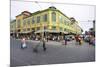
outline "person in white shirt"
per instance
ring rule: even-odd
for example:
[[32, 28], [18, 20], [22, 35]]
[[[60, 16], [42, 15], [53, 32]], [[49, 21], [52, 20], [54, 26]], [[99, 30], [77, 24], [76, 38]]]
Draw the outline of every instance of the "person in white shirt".
[[26, 40], [24, 36], [21, 41], [21, 48], [23, 48], [23, 49], [27, 47], [26, 42]]

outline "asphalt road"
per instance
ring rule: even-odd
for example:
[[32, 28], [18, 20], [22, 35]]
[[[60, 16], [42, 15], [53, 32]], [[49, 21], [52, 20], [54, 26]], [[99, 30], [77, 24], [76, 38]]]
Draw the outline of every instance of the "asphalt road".
[[39, 45], [39, 41], [29, 41], [25, 42], [27, 43], [27, 48], [25, 49], [20, 49], [21, 42], [20, 40], [12, 39], [11, 37], [10, 44], [10, 65], [11, 67], [20, 66], [36, 65], [52, 64], [67, 63], [83, 62], [90, 62], [95, 61], [95, 47], [93, 46], [89, 46], [87, 42], [86, 44], [85, 41], [81, 46], [79, 45], [75, 45], [75, 41], [68, 42], [68, 45], [64, 46], [66, 45], [62, 45], [61, 41], [60, 43], [58, 42], [50, 41], [46, 43], [47, 50], [44, 53], [42, 45], [40, 44], [38, 48], [38, 53], [35, 53], [33, 50], [38, 43]]

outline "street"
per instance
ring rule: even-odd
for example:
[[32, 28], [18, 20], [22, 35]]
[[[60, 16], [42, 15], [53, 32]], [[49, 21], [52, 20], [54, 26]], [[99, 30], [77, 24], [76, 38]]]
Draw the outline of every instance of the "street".
[[83, 62], [90, 62], [95, 61], [95, 47], [91, 45], [90, 47], [89, 44], [85, 42], [80, 46], [81, 45], [75, 45], [75, 41], [73, 40], [74, 41], [70, 41], [69, 40], [68, 45], [65, 46], [64, 44], [63, 46], [61, 42], [50, 41], [46, 42], [46, 45], [47, 49], [44, 53], [42, 45], [40, 44], [38, 48], [38, 53], [34, 52], [33, 49], [33, 47], [34, 49], [36, 45], [39, 44], [39, 41], [31, 41], [29, 40], [25, 43], [27, 44], [27, 48], [26, 49], [22, 49], [20, 48], [21, 42], [21, 40], [15, 39], [11, 38], [10, 41], [10, 53], [11, 51], [10, 56], [11, 54], [10, 59], [10, 61], [11, 67], [20, 66], [36, 65], [51, 64], [67, 63]]

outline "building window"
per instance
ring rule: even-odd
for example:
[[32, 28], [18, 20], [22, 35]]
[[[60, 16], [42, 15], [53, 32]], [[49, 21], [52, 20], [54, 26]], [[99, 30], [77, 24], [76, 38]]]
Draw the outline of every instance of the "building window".
[[24, 19], [23, 24], [24, 27], [26, 25], [26, 21]]
[[59, 16], [59, 19], [60, 23], [63, 23], [63, 19], [62, 16]]
[[27, 22], [28, 25], [30, 25], [30, 19], [28, 19]]
[[35, 28], [32, 28], [32, 31], [35, 31]]
[[63, 29], [61, 26], [60, 28], [61, 32]]
[[34, 16], [32, 19], [32, 24], [36, 23], [35, 22]]
[[67, 22], [67, 25], [70, 25], [70, 20], [65, 21]]
[[65, 19], [64, 22], [65, 26], [67, 23]]
[[56, 26], [52, 26], [52, 29], [55, 30], [56, 30]]
[[20, 24], [21, 20], [19, 18], [17, 22], [17, 27], [20, 28]]
[[37, 30], [40, 30], [40, 27], [37, 27]]
[[20, 29], [18, 29], [17, 32], [20, 32]]
[[65, 31], [67, 31], [66, 27], [64, 30]]
[[52, 12], [52, 21], [55, 22], [56, 22], [56, 13], [54, 12]]
[[28, 28], [27, 31], [30, 31], [30, 28]]
[[43, 15], [43, 21], [46, 22], [47, 22], [47, 14]]
[[37, 16], [37, 23], [40, 23], [40, 16]]

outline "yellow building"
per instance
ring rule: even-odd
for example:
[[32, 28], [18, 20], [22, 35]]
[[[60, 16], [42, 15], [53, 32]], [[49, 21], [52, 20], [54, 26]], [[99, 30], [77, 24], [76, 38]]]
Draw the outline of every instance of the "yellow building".
[[12, 36], [14, 32], [15, 34], [16, 28], [16, 20], [12, 20], [14, 21], [11, 21], [10, 26], [10, 32]]
[[[16, 30], [15, 30], [18, 35], [25, 34], [33, 32], [36, 34], [41, 34], [39, 33], [45, 32], [50, 34], [51, 32], [51, 34], [55, 33], [57, 34], [61, 33], [66, 34], [72, 33], [73, 34], [81, 34], [82, 32], [82, 30], [78, 24], [78, 23], [74, 18], [74, 20], [73, 22], [73, 18], [70, 18], [68, 17], [60, 11], [54, 7], [50, 7], [47, 9], [43, 10], [32, 13], [31, 13], [27, 11], [22, 12], [21, 14], [17, 15], [15, 20], [16, 20], [15, 24], [16, 23], [14, 27], [15, 27]], [[12, 22], [11, 25], [13, 25]], [[12, 27], [11, 30], [13, 30]]]

